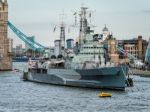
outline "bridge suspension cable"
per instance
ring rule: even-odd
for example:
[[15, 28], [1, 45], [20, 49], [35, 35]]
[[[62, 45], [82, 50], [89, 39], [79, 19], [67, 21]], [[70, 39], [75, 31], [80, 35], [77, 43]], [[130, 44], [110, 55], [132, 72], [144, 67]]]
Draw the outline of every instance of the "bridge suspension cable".
[[8, 21], [8, 25], [13, 32], [23, 41], [27, 44], [27, 46], [31, 48], [32, 50], [41, 52], [44, 51], [45, 47], [37, 42], [33, 41], [29, 39], [29, 36], [27, 36], [13, 25], [12, 23]]

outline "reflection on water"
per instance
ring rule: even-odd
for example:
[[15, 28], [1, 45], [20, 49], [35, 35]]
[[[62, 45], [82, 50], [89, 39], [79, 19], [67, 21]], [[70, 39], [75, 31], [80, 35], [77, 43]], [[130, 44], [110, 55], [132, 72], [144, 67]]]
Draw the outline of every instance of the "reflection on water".
[[[97, 94], [103, 90], [95, 89], [91, 89], [79, 88], [49, 85], [29, 82], [25, 82], [20, 79], [22, 72], [17, 72], [13, 71], [11, 72], [0, 72], [0, 111], [5, 112], [60, 112], [113, 112], [123, 112], [127, 111], [136, 112], [148, 112], [150, 109], [150, 78], [146, 78], [135, 76], [134, 75], [134, 80], [135, 86], [131, 88], [127, 88], [125, 92], [116, 91], [112, 91], [106, 90], [114, 95], [110, 98], [101, 98], [97, 97]], [[13, 67], [19, 69], [23, 70], [25, 63], [15, 63]]]

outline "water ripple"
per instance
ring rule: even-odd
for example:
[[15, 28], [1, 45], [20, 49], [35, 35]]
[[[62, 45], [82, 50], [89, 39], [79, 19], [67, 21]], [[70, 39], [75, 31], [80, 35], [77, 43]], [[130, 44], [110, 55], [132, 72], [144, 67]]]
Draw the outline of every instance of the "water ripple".
[[[150, 109], [150, 86], [149, 81], [150, 83], [150, 78], [146, 78], [135, 76], [134, 79], [134, 87], [128, 88], [127, 87], [125, 92], [115, 91], [111, 91], [107, 90], [106, 92], [110, 92], [114, 95], [110, 98], [100, 98], [96, 95], [103, 90], [98, 89], [94, 89], [74, 88], [61, 86], [49, 85], [42, 84], [29, 82], [25, 82], [20, 79], [21, 75], [21, 73], [20, 72], [16, 72], [12, 71], [14, 72], [0, 72], [0, 112], [111, 112], [127, 112], [125, 111], [134, 112], [148, 112]], [[20, 64], [20, 68], [23, 68], [24, 65]], [[18, 67], [19, 63], [17, 66]]]

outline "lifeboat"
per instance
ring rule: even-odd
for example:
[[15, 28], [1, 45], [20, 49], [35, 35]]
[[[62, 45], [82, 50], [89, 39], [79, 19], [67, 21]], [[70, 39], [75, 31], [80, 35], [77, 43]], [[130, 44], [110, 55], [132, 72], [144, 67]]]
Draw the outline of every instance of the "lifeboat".
[[110, 93], [102, 92], [97, 95], [100, 97], [112, 97], [112, 94]]

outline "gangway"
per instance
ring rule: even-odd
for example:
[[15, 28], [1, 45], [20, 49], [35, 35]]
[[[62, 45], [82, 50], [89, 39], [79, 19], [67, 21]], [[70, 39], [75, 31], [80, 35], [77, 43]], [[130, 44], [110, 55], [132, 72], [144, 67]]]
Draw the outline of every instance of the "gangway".
[[35, 41], [31, 41], [29, 38], [29, 36], [27, 36], [17, 28], [10, 22], [8, 20], [8, 25], [13, 32], [23, 41], [28, 45], [26, 46], [29, 46], [32, 50], [40, 52], [43, 52], [45, 48], [44, 46]]

